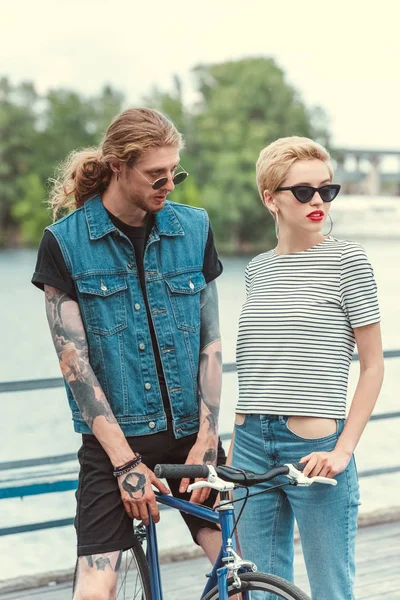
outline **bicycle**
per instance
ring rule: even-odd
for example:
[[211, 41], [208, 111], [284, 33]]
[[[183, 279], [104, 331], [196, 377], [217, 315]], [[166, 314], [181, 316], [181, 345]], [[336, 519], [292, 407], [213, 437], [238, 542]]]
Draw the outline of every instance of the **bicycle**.
[[[262, 475], [226, 466], [196, 465], [156, 465], [154, 472], [158, 478], [207, 478], [190, 484], [188, 492], [203, 487], [211, 487], [220, 493], [220, 503], [211, 509], [156, 492], [156, 502], [207, 520], [219, 524], [222, 532], [222, 544], [219, 556], [213, 567], [201, 596], [201, 600], [225, 600], [234, 597], [244, 600], [251, 600], [253, 591], [275, 594], [277, 598], [288, 600], [309, 600], [308, 596], [293, 584], [275, 575], [258, 572], [255, 564], [240, 557], [237, 551], [234, 532], [247, 498], [250, 497], [249, 490], [251, 486], [269, 481], [283, 474], [290, 480], [257, 493], [267, 493], [271, 490], [289, 485], [303, 485], [307, 486], [317, 483], [336, 485], [336, 480], [323, 477], [305, 477], [302, 472], [304, 464], [288, 464], [275, 467]], [[136, 540], [134, 547], [125, 553], [125, 569], [120, 571], [120, 579], [117, 588], [117, 599], [163, 600], [160, 570], [158, 556], [156, 528], [151, 518], [149, 525], [135, 527]], [[237, 487], [247, 488], [247, 495], [238, 517], [235, 522], [233, 502], [230, 498], [230, 492]], [[131, 591], [126, 595], [128, 584]], [[142, 547], [146, 545], [146, 553]]]

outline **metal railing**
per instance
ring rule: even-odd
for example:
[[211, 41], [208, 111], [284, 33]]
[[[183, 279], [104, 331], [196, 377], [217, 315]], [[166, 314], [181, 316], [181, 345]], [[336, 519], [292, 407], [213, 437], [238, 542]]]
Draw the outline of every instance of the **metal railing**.
[[[68, 453], [68, 454], [13, 461], [0, 462], [0, 499], [12, 498], [76, 490], [78, 483], [78, 466], [76, 453]], [[60, 378], [54, 378], [5, 382], [0, 382], [0, 393], [5, 393], [64, 387], [64, 379]], [[74, 518], [66, 518], [49, 521], [0, 528], [0, 536], [37, 531], [70, 525], [74, 522]], [[400, 472], [400, 465], [360, 471], [358, 477], [363, 478]], [[377, 421], [400, 417], [400, 411], [386, 412], [371, 415], [370, 421]], [[384, 359], [400, 358], [400, 350], [388, 350], [384, 352]], [[236, 372], [236, 363], [224, 363], [223, 368], [224, 373]], [[56, 477], [50, 469], [51, 465], [61, 465], [61, 471]], [[224, 433], [220, 435], [222, 442], [231, 439], [231, 433]], [[7, 477], [1, 478], [1, 472], [8, 472]], [[357, 361], [359, 356], [355, 354], [352, 360]], [[20, 475], [22, 468], [25, 472]]]

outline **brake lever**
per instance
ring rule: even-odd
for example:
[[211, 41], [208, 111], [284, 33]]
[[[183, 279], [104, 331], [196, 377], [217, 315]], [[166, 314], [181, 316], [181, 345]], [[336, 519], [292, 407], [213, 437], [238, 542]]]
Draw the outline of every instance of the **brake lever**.
[[291, 480], [296, 482], [298, 484], [296, 485], [309, 486], [315, 483], [326, 484], [334, 486], [338, 485], [337, 484], [337, 480], [319, 476], [309, 477], [305, 476], [302, 472], [297, 469], [291, 464], [286, 464], [290, 472], [286, 476]]
[[227, 482], [218, 477], [217, 473], [213, 465], [208, 465], [209, 469], [209, 475], [207, 480], [203, 479], [195, 482], [189, 485], [187, 489], [189, 493], [196, 489], [200, 489], [205, 487], [214, 489], [220, 492], [233, 490], [235, 486], [233, 482]]

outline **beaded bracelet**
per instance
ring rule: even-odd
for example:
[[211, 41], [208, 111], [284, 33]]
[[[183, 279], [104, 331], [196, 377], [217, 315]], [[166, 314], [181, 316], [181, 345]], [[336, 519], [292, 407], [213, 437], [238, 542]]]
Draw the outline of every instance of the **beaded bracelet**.
[[137, 467], [141, 462], [142, 461], [142, 457], [138, 454], [136, 454], [135, 458], [121, 466], [117, 467], [113, 470], [113, 473], [114, 477], [119, 477], [124, 474], [128, 472], [133, 468]]

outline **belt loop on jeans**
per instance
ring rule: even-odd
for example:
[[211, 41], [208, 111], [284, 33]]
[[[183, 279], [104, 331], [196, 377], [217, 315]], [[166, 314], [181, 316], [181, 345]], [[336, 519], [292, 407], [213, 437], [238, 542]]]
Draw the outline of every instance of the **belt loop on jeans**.
[[282, 417], [278, 415], [267, 414], [264, 414], [260, 415], [261, 420], [270, 421], [280, 421]]

